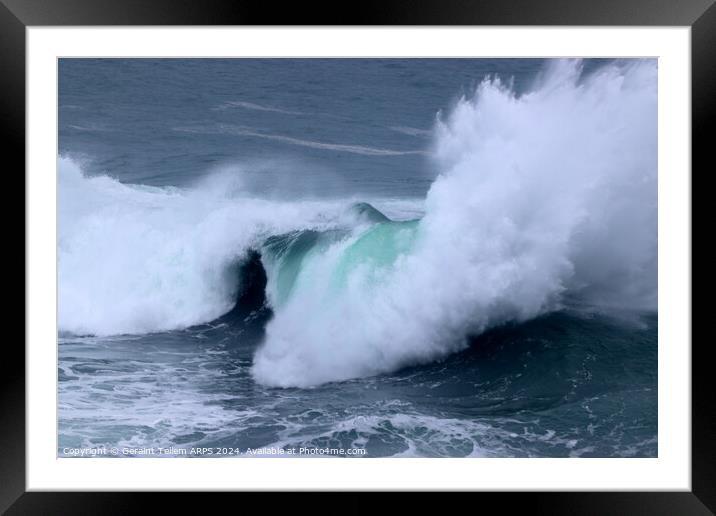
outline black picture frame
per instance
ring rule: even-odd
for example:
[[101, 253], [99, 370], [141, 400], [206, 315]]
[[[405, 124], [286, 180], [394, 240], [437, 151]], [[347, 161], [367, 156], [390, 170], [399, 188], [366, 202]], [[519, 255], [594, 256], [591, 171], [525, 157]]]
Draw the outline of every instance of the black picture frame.
[[[25, 240], [24, 226], [14, 222], [20, 209], [7, 202], [11, 197], [24, 204], [25, 143], [25, 30], [27, 26], [140, 25], [566, 25], [576, 26], [605, 25], [691, 26], [692, 55], [692, 179], [697, 168], [703, 176], [713, 169], [712, 136], [716, 118], [716, 5], [713, 0], [607, 0], [592, 2], [585, 0], [495, 0], [472, 2], [465, 0], [424, 0], [418, 3], [395, 0], [365, 0], [356, 4], [314, 5], [233, 0], [77, 0], [0, 0], [0, 117], [4, 147], [6, 232], [17, 231], [17, 240]], [[712, 396], [714, 389], [711, 341], [691, 339], [692, 352], [692, 488], [691, 492], [475, 493], [480, 499], [462, 502], [499, 504], [500, 511], [519, 509], [539, 514], [644, 514], [695, 515], [716, 513], [716, 419]], [[206, 511], [207, 505], [182, 493], [163, 494], [109, 493], [51, 493], [25, 492], [25, 354], [17, 339], [6, 339], [3, 347], [0, 404], [0, 510], [9, 514], [131, 514], [148, 508], [147, 499], [160, 497], [164, 511], [176, 506], [186, 511], [194, 504]], [[373, 495], [351, 494], [351, 502], [341, 501], [341, 512], [361, 513], [374, 510]], [[28, 257], [14, 245], [6, 251], [6, 275], [20, 278], [14, 271], [24, 266]], [[273, 495], [242, 493], [242, 504], [275, 504]], [[334, 501], [306, 499], [314, 495], [304, 494], [301, 505], [337, 508]], [[19, 306], [18, 299], [5, 292], [8, 306]], [[426, 509], [424, 497], [412, 495], [411, 501]], [[225, 494], [210, 494], [220, 503], [231, 503]]]

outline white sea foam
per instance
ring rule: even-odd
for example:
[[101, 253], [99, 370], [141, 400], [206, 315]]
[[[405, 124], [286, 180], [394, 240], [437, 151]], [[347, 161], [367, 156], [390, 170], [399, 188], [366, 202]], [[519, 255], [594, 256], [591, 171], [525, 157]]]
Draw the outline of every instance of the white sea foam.
[[254, 103], [242, 101], [228, 101], [218, 107], [217, 109], [222, 110], [234, 108], [241, 108], [249, 110], [272, 112], [283, 114], [296, 115], [301, 115], [306, 113], [278, 108], [271, 106], [262, 105]]
[[643, 309], [656, 309], [657, 181], [657, 73], [655, 60], [608, 66], [582, 79], [579, 61], [558, 61], [544, 74], [531, 92], [518, 97], [497, 79], [483, 81], [472, 98], [464, 98], [438, 127], [435, 148], [440, 175], [427, 195], [426, 214], [419, 226], [413, 250], [396, 258], [390, 267], [375, 271], [367, 254], [364, 266], [353, 267], [342, 289], [335, 289], [334, 276], [355, 239], [339, 242], [307, 261], [291, 296], [268, 325], [266, 342], [256, 353], [253, 373], [258, 382], [279, 386], [307, 386], [390, 371], [407, 365], [435, 360], [466, 346], [466, 336], [510, 320], [526, 320], [557, 307], [567, 295], [583, 301]]
[[[328, 229], [353, 223], [345, 214], [350, 200], [302, 200], [284, 201], [258, 198], [253, 194], [255, 174], [239, 165], [221, 167], [189, 189], [165, 188], [123, 184], [107, 176], [86, 177], [78, 163], [61, 156], [58, 160], [58, 289], [59, 328], [61, 332], [97, 335], [135, 334], [184, 328], [191, 325], [211, 321], [231, 309], [236, 298], [238, 279], [232, 266], [242, 259], [248, 249], [259, 247], [267, 236], [303, 229]], [[421, 213], [422, 201], [403, 199], [384, 199], [376, 205], [397, 220]]]
[[427, 129], [423, 129], [405, 126], [390, 126], [389, 129], [399, 133], [411, 136], [420, 137], [427, 137], [432, 135], [432, 131]]
[[204, 134], [226, 134], [240, 136], [246, 136], [282, 142], [287, 144], [318, 149], [370, 156], [398, 156], [416, 154], [428, 154], [425, 150], [413, 149], [415, 150], [400, 150], [380, 148], [351, 144], [333, 143], [310, 140], [281, 135], [262, 132], [252, 128], [243, 126], [228, 124], [218, 124], [211, 126], [200, 126], [178, 127], [174, 129], [177, 131]]
[[[467, 335], [510, 320], [525, 320], [553, 309], [572, 297], [582, 302], [642, 309], [656, 309], [657, 180], [656, 145], [656, 61], [645, 61], [607, 67], [581, 79], [579, 61], [561, 61], [543, 75], [532, 91], [519, 97], [497, 80], [483, 81], [473, 97], [462, 99], [436, 129], [434, 153], [439, 174], [423, 204], [387, 201], [378, 209], [391, 208], [405, 218], [425, 213], [414, 234], [400, 225], [387, 237], [413, 241], [385, 263], [385, 235], [377, 235], [369, 246], [361, 240], [367, 228], [359, 225], [351, 235], [307, 254], [289, 299], [274, 311], [265, 342], [255, 355], [253, 375], [261, 383], [277, 386], [308, 386], [391, 371], [406, 365], [431, 361], [463, 348]], [[341, 218], [350, 202], [271, 201], [247, 195], [240, 173], [222, 172], [187, 190], [126, 185], [107, 177], [85, 177], [76, 162], [59, 158], [59, 327], [63, 332], [102, 335], [159, 331], [210, 321], [232, 308], [238, 286], [231, 265], [268, 236], [306, 228], [325, 229], [346, 223]]]
[[334, 213], [340, 213], [344, 206], [328, 202], [297, 202], [285, 203], [242, 197], [240, 170], [235, 169], [212, 175], [194, 188], [187, 190], [126, 185], [106, 176], [85, 177], [78, 164], [67, 158], [59, 158], [59, 229], [58, 248], [59, 330], [72, 333], [102, 335], [149, 332], [181, 328], [211, 320], [223, 314], [233, 306], [238, 281], [231, 267], [267, 235], [308, 227], [322, 228]]

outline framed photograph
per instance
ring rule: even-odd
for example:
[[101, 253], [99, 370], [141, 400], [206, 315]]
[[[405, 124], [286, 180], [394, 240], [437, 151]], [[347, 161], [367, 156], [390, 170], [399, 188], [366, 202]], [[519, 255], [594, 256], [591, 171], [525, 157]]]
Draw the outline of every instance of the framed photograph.
[[581, 2], [425, 3], [417, 9], [391, 3], [369, 6], [351, 18], [297, 8], [277, 12], [242, 3], [112, 2], [2, 0], [2, 118], [19, 190], [25, 189], [25, 350], [8, 345], [2, 409], [4, 440], [0, 507], [12, 514], [50, 512], [60, 504], [71, 512], [135, 511], [144, 499], [126, 500], [126, 491], [530, 491], [500, 503], [554, 514], [597, 513], [711, 514], [716, 508], [709, 344], [692, 338], [691, 267], [692, 169], [705, 168], [714, 111], [716, 9], [711, 1], [622, 3], [601, 7]]

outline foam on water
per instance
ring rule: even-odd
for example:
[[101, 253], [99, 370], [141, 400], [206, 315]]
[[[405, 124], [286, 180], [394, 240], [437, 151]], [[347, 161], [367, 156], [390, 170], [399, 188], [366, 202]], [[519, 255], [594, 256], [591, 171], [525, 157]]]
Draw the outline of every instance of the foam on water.
[[[253, 247], [258, 249], [268, 237], [306, 229], [323, 231], [339, 227], [361, 226], [360, 216], [349, 210], [352, 200], [295, 200], [289, 202], [259, 198], [250, 193], [251, 174], [237, 166], [220, 169], [190, 189], [123, 184], [107, 176], [85, 177], [79, 163], [61, 156], [58, 160], [59, 218], [58, 252], [59, 328], [62, 332], [97, 335], [136, 334], [183, 328], [215, 319], [232, 308], [239, 288], [236, 267]], [[384, 199], [384, 209], [398, 218], [420, 212], [421, 203], [405, 199]]]
[[[540, 60], [415, 60], [388, 62], [369, 60], [156, 60], [64, 60], [60, 69], [60, 149], [88, 163], [59, 158], [58, 197], [59, 342], [58, 347], [58, 455], [75, 456], [67, 447], [231, 447], [244, 454], [261, 447], [362, 449], [367, 457], [614, 457], [658, 455], [658, 322], [656, 302], [656, 61], [617, 63], [597, 70], [597, 61], [561, 61], [529, 86]], [[477, 86], [473, 81], [497, 70], [515, 75], [516, 93], [508, 83], [490, 79]], [[447, 110], [444, 103], [457, 91], [470, 92]]]
[[175, 128], [176, 131], [203, 134], [222, 134], [246, 137], [246, 136], [271, 140], [293, 145], [325, 150], [343, 152], [368, 156], [401, 156], [415, 154], [426, 154], [425, 150], [399, 150], [370, 147], [362, 145], [324, 142], [292, 137], [284, 135], [266, 133], [249, 127], [224, 124], [218, 124], [213, 126], [205, 127], [198, 126], [182, 127]]
[[[367, 457], [402, 456], [478, 457], [529, 456], [653, 456], [656, 452], [656, 419], [655, 375], [647, 364], [655, 364], [655, 320], [647, 317], [650, 329], [640, 329], [597, 316], [595, 320], [563, 312], [483, 336], [474, 348], [444, 361], [391, 374], [305, 389], [274, 389], [255, 384], [250, 374], [253, 346], [234, 344], [237, 339], [246, 343], [245, 328], [195, 328], [187, 330], [137, 336], [61, 338], [59, 375], [60, 455], [67, 455], [66, 447], [195, 447], [232, 447], [243, 453], [260, 448], [323, 448], [364, 449]], [[631, 348], [639, 341], [647, 344], [643, 352]], [[613, 363], [625, 368], [614, 376]], [[168, 456], [164, 451], [153, 456]]]
[[387, 372], [411, 364], [429, 362], [466, 347], [466, 336], [508, 321], [523, 321], [560, 306], [567, 295], [591, 303], [616, 304], [629, 309], [656, 309], [657, 182], [656, 61], [607, 66], [584, 78], [578, 61], [560, 61], [543, 75], [533, 91], [518, 97], [497, 79], [483, 81], [472, 98], [463, 98], [448, 117], [440, 121], [435, 142], [437, 165], [442, 172], [428, 193], [425, 213], [408, 245], [377, 265], [374, 259], [382, 246], [366, 247], [359, 264], [344, 273], [343, 288], [336, 290], [333, 277], [357, 241], [346, 240], [336, 243], [304, 264], [305, 282], [299, 278], [291, 296], [268, 325], [266, 343], [256, 353], [253, 374], [259, 382], [279, 386], [306, 386]]
[[[656, 154], [656, 61], [608, 65], [583, 78], [579, 61], [559, 61], [543, 75], [532, 90], [519, 96], [497, 78], [484, 80], [472, 97], [461, 99], [450, 114], [438, 120], [432, 151], [439, 174], [424, 202], [385, 200], [348, 209], [357, 199], [328, 201], [270, 200], [248, 193], [241, 170], [223, 170], [189, 189], [161, 188], [123, 184], [109, 177], [85, 177], [77, 163], [59, 158], [59, 330], [76, 334], [110, 335], [179, 329], [215, 319], [232, 308], [239, 287], [236, 267], [251, 249], [264, 251], [263, 261], [268, 277], [268, 299], [274, 310], [263, 345], [256, 352], [252, 373], [256, 381], [271, 386], [308, 386], [376, 374], [439, 359], [466, 346], [466, 337], [507, 321], [523, 321], [572, 302], [650, 310], [656, 308]], [[271, 255], [270, 239], [305, 234], [314, 230], [317, 239], [299, 252]]]

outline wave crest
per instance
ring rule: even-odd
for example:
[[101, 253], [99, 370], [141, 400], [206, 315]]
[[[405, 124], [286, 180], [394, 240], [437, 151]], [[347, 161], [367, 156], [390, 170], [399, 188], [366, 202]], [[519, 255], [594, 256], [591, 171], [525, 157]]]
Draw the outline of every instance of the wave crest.
[[[307, 386], [388, 372], [404, 366], [439, 359], [466, 346], [468, 336], [505, 322], [525, 320], [573, 302], [653, 310], [657, 300], [657, 124], [656, 60], [609, 65], [584, 77], [579, 61], [560, 61], [543, 75], [531, 92], [518, 96], [498, 79], [483, 80], [472, 98], [462, 98], [448, 116], [438, 120], [433, 148], [439, 175], [428, 194], [422, 219], [392, 220], [369, 204], [343, 201], [273, 201], [261, 199], [244, 188], [241, 172], [216, 174], [192, 189], [161, 188], [122, 184], [108, 177], [85, 177], [76, 162], [59, 157], [59, 325], [62, 332], [101, 335], [172, 330], [210, 321], [231, 310], [241, 289], [236, 265], [258, 250], [265, 273], [266, 297], [273, 311], [263, 344], [256, 351], [252, 373], [257, 382], [273, 386]], [[405, 213], [423, 214], [414, 204]]]
[[466, 346], [466, 336], [510, 320], [523, 321], [558, 307], [569, 297], [590, 303], [619, 304], [630, 308], [653, 309], [656, 305], [657, 182], [656, 61], [642, 61], [628, 65], [610, 65], [583, 78], [579, 61], [561, 61], [551, 68], [531, 92], [519, 97], [498, 79], [484, 80], [472, 99], [463, 98], [448, 117], [438, 124], [435, 152], [441, 173], [428, 194], [425, 215], [410, 237], [410, 245], [400, 248], [386, 263], [370, 264], [385, 248], [366, 246], [361, 260], [344, 274], [342, 286], [337, 291], [333, 278], [360, 237], [335, 243], [302, 267], [306, 279], [269, 322], [265, 344], [256, 353], [253, 373], [258, 382], [279, 386], [306, 386], [387, 372], [411, 364], [433, 361]]

